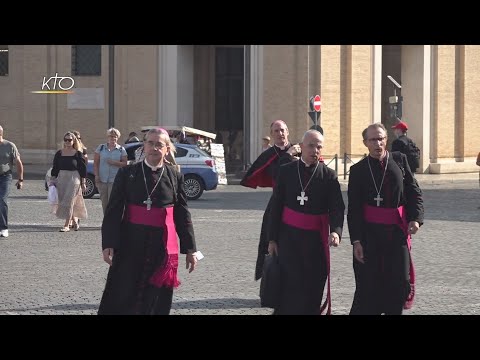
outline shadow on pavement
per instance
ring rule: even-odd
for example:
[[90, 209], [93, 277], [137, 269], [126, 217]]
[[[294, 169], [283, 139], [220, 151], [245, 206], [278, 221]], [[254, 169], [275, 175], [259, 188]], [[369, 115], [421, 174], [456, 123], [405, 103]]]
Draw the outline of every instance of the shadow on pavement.
[[[172, 303], [172, 309], [230, 309], [253, 308], [260, 308], [260, 299], [223, 298], [219, 298], [217, 299], [209, 299], [186, 301], [177, 301]], [[26, 312], [50, 310], [57, 311], [77, 311], [94, 310], [98, 309], [99, 304], [61, 304], [57, 305], [53, 305], [35, 307], [3, 309], [2, 312]]]
[[210, 209], [233, 210], [265, 210], [266, 207], [271, 195], [271, 192], [256, 192], [252, 190], [252, 192], [230, 192], [204, 193], [200, 199], [192, 201], [188, 201], [189, 208], [194, 209]]
[[3, 309], [2, 312], [19, 312], [19, 313], [23, 312], [40, 311], [44, 310], [67, 311], [90, 310], [94, 309], [98, 309], [99, 304], [61, 304], [59, 305], [54, 305], [34, 307], [20, 308], [7, 309]]
[[[425, 220], [430, 220], [476, 222], [480, 222], [480, 212], [478, 208], [480, 197], [480, 193], [479, 189], [440, 189], [436, 190], [423, 190], [425, 213]], [[451, 200], [455, 198], [455, 202]]]
[[48, 202], [47, 198], [47, 194], [46, 192], [44, 196], [36, 195], [14, 195], [10, 194], [9, 198], [19, 199], [23, 199], [32, 200], [36, 199], [37, 200], [44, 200], [47, 204]]
[[[58, 226], [44, 225], [9, 225], [9, 230], [13, 229], [18, 230], [15, 232], [59, 232], [59, 229], [63, 226], [59, 222]], [[96, 227], [84, 227], [80, 226], [80, 230], [76, 232], [88, 231], [98, 231], [100, 230], [100, 226]], [[71, 230], [71, 232], [75, 232], [74, 230]], [[58, 220], [61, 221], [61, 219]]]
[[252, 308], [260, 308], [260, 299], [253, 299], [231, 298], [218, 298], [216, 299], [208, 299], [185, 301], [174, 301], [172, 305], [172, 309], [229, 309]]

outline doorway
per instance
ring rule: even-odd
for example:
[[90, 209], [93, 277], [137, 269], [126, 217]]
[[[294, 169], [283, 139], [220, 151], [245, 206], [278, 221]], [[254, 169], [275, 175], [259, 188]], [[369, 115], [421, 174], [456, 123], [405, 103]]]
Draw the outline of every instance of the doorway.
[[215, 129], [220, 141], [224, 143], [226, 168], [227, 173], [235, 173], [242, 170], [244, 161], [244, 51], [244, 46], [217, 46], [215, 49]]

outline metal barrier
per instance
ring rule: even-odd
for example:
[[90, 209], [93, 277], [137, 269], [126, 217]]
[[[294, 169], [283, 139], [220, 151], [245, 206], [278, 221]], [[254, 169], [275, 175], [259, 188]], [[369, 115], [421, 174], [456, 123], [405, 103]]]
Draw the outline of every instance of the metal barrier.
[[348, 159], [351, 163], [355, 164], [355, 163], [351, 158], [350, 156], [356, 156], [354, 157], [362, 156], [362, 159], [366, 157], [368, 155], [366, 154], [350, 154], [344, 153], [344, 160], [343, 158], [344, 166], [344, 178], [345, 180], [347, 176], [350, 171], [350, 168], [347, 172], [347, 161]]
[[[338, 173], [338, 154], [332, 155], [323, 155], [322, 153], [322, 156], [324, 160], [325, 165], [328, 167], [329, 164], [333, 162], [331, 161], [335, 161], [334, 166], [335, 164], [335, 171], [337, 175]], [[325, 160], [329, 158], [331, 157], [330, 161], [326, 162]]]

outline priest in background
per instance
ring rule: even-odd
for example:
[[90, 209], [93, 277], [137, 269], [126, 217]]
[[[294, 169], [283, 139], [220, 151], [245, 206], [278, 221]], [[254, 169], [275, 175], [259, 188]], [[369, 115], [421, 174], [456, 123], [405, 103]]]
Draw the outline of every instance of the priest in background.
[[[281, 165], [297, 160], [297, 156], [300, 152], [300, 145], [292, 145], [289, 140], [289, 131], [286, 123], [282, 120], [275, 120], [270, 127], [271, 138], [273, 139], [274, 145], [262, 152], [249, 169], [241, 181], [240, 185], [255, 189], [258, 187], [274, 187], [274, 181], [278, 173], [278, 170]], [[255, 272], [255, 280], [259, 280], [262, 276], [263, 265], [265, 256], [268, 252], [268, 244], [267, 227], [270, 210], [271, 198], [263, 215]]]

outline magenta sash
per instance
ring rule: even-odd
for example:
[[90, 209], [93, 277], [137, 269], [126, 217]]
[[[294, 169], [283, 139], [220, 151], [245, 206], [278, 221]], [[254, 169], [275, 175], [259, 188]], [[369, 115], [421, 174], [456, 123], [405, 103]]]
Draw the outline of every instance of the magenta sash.
[[415, 270], [412, 258], [411, 249], [411, 237], [408, 231], [407, 213], [403, 205], [397, 208], [385, 208], [372, 206], [364, 204], [364, 220], [367, 222], [372, 223], [392, 225], [398, 225], [407, 237], [407, 242], [410, 258], [410, 282], [411, 290], [404, 305], [404, 309], [410, 309], [413, 305], [415, 293]]
[[155, 270], [149, 281], [153, 285], [157, 287], [178, 287], [180, 283], [177, 276], [178, 266], [178, 260], [179, 248], [173, 215], [174, 207], [160, 208], [153, 207], [149, 210], [144, 206], [129, 204], [126, 213], [126, 219], [129, 223], [164, 228], [163, 240], [166, 248], [167, 253], [164, 264]]
[[285, 206], [283, 209], [282, 222], [290, 226], [305, 230], [316, 231], [320, 232], [320, 237], [323, 246], [327, 264], [327, 295], [325, 301], [321, 307], [320, 312], [322, 314], [327, 306], [328, 306], [326, 315], [331, 315], [331, 304], [330, 281], [330, 256], [328, 240], [329, 232], [329, 218], [327, 214], [316, 215], [300, 213]]

